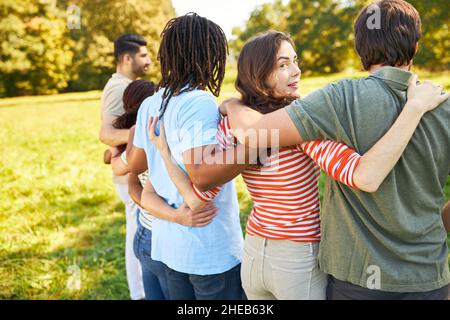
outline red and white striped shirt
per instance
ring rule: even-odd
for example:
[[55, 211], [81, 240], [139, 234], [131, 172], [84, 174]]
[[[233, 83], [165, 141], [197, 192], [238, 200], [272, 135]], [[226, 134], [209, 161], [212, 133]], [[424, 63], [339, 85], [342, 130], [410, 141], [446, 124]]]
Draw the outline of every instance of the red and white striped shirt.
[[[303, 242], [313, 242], [320, 241], [320, 210], [318, 186], [318, 181], [320, 168], [335, 179], [349, 186], [354, 188], [353, 173], [360, 160], [360, 155], [342, 143], [327, 140], [323, 141], [312, 141], [304, 143], [300, 146], [293, 146], [280, 148], [277, 153], [269, 156], [262, 166], [249, 166], [242, 174], [254, 205], [247, 223], [247, 233], [270, 239], [279, 239]], [[224, 117], [220, 124], [217, 136], [220, 147], [226, 149], [234, 147], [236, 141], [231, 130], [228, 118]], [[220, 186], [206, 192], [199, 192], [194, 185], [194, 190], [199, 198], [205, 201], [211, 201], [220, 191]]]

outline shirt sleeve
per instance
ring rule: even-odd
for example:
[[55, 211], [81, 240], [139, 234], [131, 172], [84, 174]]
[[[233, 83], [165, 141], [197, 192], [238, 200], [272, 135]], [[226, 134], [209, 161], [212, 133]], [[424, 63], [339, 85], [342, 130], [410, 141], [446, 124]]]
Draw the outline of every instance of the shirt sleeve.
[[221, 190], [223, 186], [219, 186], [211, 189], [207, 191], [203, 192], [197, 189], [194, 184], [191, 183], [193, 189], [196, 196], [201, 200], [205, 202], [209, 202], [213, 200]]
[[104, 99], [102, 109], [104, 114], [106, 114], [118, 117], [124, 113], [123, 102], [123, 94], [126, 88], [126, 85], [121, 85], [117, 84], [108, 88], [104, 93]]
[[217, 143], [216, 137], [217, 129], [220, 120], [220, 116], [217, 103], [213, 97], [203, 92], [201, 95], [194, 98], [188, 103], [184, 103], [178, 114], [177, 124], [180, 144], [179, 146], [181, 153], [191, 149], [208, 145], [216, 145]]
[[314, 160], [316, 164], [328, 174], [332, 178], [352, 188], [357, 188], [354, 182], [354, 172], [360, 161], [361, 157], [358, 153], [344, 144], [328, 140], [322, 141], [316, 140], [306, 142], [299, 146], [306, 154]]
[[304, 141], [323, 140], [330, 139], [328, 140], [342, 141], [351, 146], [350, 136], [346, 130], [344, 123], [352, 121], [348, 119], [349, 114], [345, 109], [345, 105], [342, 91], [342, 87], [346, 84], [342, 82], [334, 83], [315, 91], [304, 98], [295, 100], [291, 105], [287, 106], [286, 110], [291, 118]]

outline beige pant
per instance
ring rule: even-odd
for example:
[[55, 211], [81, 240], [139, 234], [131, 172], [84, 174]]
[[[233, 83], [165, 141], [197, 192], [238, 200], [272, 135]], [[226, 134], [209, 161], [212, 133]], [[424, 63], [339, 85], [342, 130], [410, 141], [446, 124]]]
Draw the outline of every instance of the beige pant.
[[304, 300], [308, 299], [319, 300], [324, 300], [326, 296], [327, 276], [319, 270], [317, 259], [319, 243], [306, 243], [283, 240], [271, 240], [256, 236], [247, 235], [245, 239], [241, 270], [242, 285], [249, 300]]
[[116, 184], [116, 189], [122, 202], [124, 203], [126, 212], [126, 221], [125, 264], [128, 284], [131, 300], [140, 300], [145, 298], [143, 285], [142, 272], [139, 260], [136, 257], [133, 250], [133, 242], [137, 227], [137, 206], [133, 201], [128, 192], [128, 184]]

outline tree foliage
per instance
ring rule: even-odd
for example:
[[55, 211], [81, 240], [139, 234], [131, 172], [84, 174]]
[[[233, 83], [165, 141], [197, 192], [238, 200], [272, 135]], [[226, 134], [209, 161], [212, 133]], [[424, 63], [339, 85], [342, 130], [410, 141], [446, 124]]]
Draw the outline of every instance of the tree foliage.
[[0, 95], [11, 96], [25, 94], [46, 94], [58, 92], [67, 86], [69, 79], [68, 70], [72, 62], [73, 53], [71, 49], [73, 44], [72, 40], [66, 36], [66, 28], [63, 13], [55, 7], [55, 1], [42, 1], [24, 0], [19, 2], [12, 0], [1, 0], [0, 6]]
[[[359, 12], [364, 6], [373, 1], [359, 0], [291, 0], [284, 5], [280, 0], [256, 8], [251, 15], [244, 28], [235, 28], [233, 33], [235, 38], [232, 42], [231, 47], [237, 55], [246, 40], [256, 33], [270, 29], [289, 32], [296, 44], [297, 50], [302, 62], [302, 70], [308, 73], [329, 73], [341, 71], [348, 67], [360, 67], [360, 63], [354, 48], [353, 24]], [[450, 33], [449, 28], [450, 14], [447, 8], [448, 0], [410, 0], [409, 2], [414, 5], [421, 15], [423, 27], [423, 35], [420, 45], [420, 49], [414, 63], [423, 68], [435, 71], [442, 70], [448, 70], [450, 66]]]
[[[149, 76], [152, 80], [156, 80], [159, 75], [159, 66], [156, 60], [156, 55], [160, 39], [160, 34], [167, 21], [175, 15], [172, 5], [170, 0], [80, 0], [76, 3], [81, 9], [81, 30], [74, 29], [70, 31], [70, 36], [76, 43], [75, 54], [73, 68], [76, 72], [69, 86], [69, 90], [84, 90], [101, 88], [114, 70], [113, 51], [113, 42], [115, 38], [124, 33], [136, 33], [142, 35], [147, 40], [149, 53], [153, 63], [150, 67]], [[68, 5], [74, 1], [66, 1]]]
[[[0, 0], [0, 96], [12, 96], [28, 94], [49, 94], [66, 90], [77, 91], [101, 89], [114, 70], [113, 55], [113, 40], [122, 33], [137, 33], [143, 35], [148, 42], [148, 48], [153, 62], [149, 74], [149, 78], [156, 80], [159, 71], [156, 56], [160, 34], [167, 21], [175, 15], [171, 0], [59, 0]], [[68, 9], [71, 4], [80, 7], [81, 24], [79, 29], [68, 29]]]

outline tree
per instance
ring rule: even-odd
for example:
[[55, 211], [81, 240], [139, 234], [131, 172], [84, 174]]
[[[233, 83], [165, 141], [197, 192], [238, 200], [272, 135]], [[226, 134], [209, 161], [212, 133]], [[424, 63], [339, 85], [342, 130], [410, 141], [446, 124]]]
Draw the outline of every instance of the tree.
[[[113, 58], [113, 40], [122, 33], [138, 33], [146, 38], [153, 63], [150, 68], [149, 78], [155, 80], [159, 78], [159, 66], [156, 60], [156, 53], [159, 46], [160, 34], [167, 21], [175, 14], [170, 0], [27, 0], [20, 1], [9, 0], [0, 0], [0, 96], [12, 96], [28, 94], [47, 94], [65, 91], [101, 89], [115, 69]], [[68, 29], [69, 16], [68, 7], [75, 4], [80, 10], [81, 25], [79, 29]]]
[[307, 73], [327, 73], [340, 71], [347, 65], [352, 56], [353, 49], [352, 42], [352, 19], [355, 14], [356, 7], [352, 0], [347, 2], [332, 0], [313, 1], [305, 0], [292, 0], [285, 6], [281, 1], [265, 4], [255, 9], [252, 13], [244, 29], [235, 29], [234, 34], [237, 38], [233, 41], [231, 46], [234, 51], [238, 52], [245, 41], [255, 34], [271, 29], [290, 33], [296, 45], [296, 49], [301, 59], [303, 71]]
[[286, 9], [281, 0], [277, 0], [273, 3], [267, 3], [257, 7], [253, 10], [246, 24], [245, 28], [242, 29], [238, 27], [233, 29], [234, 40], [230, 41], [230, 51], [237, 56], [245, 42], [251, 37], [261, 32], [269, 30], [276, 30], [286, 32], [288, 31], [288, 25], [287, 20], [288, 16]]
[[69, 79], [68, 69], [72, 62], [72, 40], [66, 36], [66, 28], [62, 12], [56, 8], [56, 1], [42, 1], [24, 0], [19, 2], [12, 0], [2, 0], [0, 4], [0, 95], [9, 96], [28, 94], [46, 94], [55, 93], [66, 87]]
[[[255, 9], [243, 29], [236, 28], [233, 33], [237, 38], [233, 41], [231, 46], [234, 51], [238, 52], [246, 40], [256, 33], [272, 29], [290, 33], [296, 45], [299, 56], [302, 63], [302, 71], [306, 73], [328, 73], [341, 71], [347, 67], [361, 67], [359, 59], [354, 49], [354, 39], [353, 24], [360, 10], [366, 5], [374, 1], [366, 0], [291, 0], [284, 6], [281, 1], [277, 1], [273, 4], [266, 4]], [[408, 0], [421, 14], [423, 32], [418, 53], [413, 63], [421, 67], [433, 71], [450, 70], [450, 32], [449, 27], [450, 13], [447, 9], [448, 0]]]
[[430, 0], [426, 1], [414, 0], [408, 0], [418, 11], [421, 17], [422, 23], [422, 38], [420, 41], [419, 50], [417, 55], [414, 60], [414, 64], [433, 71], [450, 70], [450, 30], [449, 26], [450, 18], [450, 12], [448, 9], [448, 0]]
[[[156, 60], [156, 54], [159, 47], [160, 35], [165, 25], [170, 18], [174, 17], [175, 13], [170, 0], [80, 0], [74, 3], [81, 8], [81, 28], [71, 30], [70, 35], [76, 44], [74, 51], [74, 60], [72, 80], [68, 89], [76, 91], [98, 89], [102, 88], [115, 68], [113, 57], [113, 42], [115, 38], [124, 33], [136, 33], [145, 37], [148, 43], [148, 48], [152, 63], [149, 72], [149, 78], [156, 81], [159, 77], [159, 65]], [[73, 3], [73, 1], [63, 1], [62, 4], [66, 6]]]
[[353, 46], [352, 20], [356, 15], [356, 8], [353, 2], [345, 2], [333, 0], [312, 1], [304, 0], [293, 0], [288, 3], [289, 19], [289, 30], [296, 44], [298, 53], [301, 58], [303, 71], [306, 73], [330, 73], [340, 71], [350, 64], [348, 60], [352, 58]]

